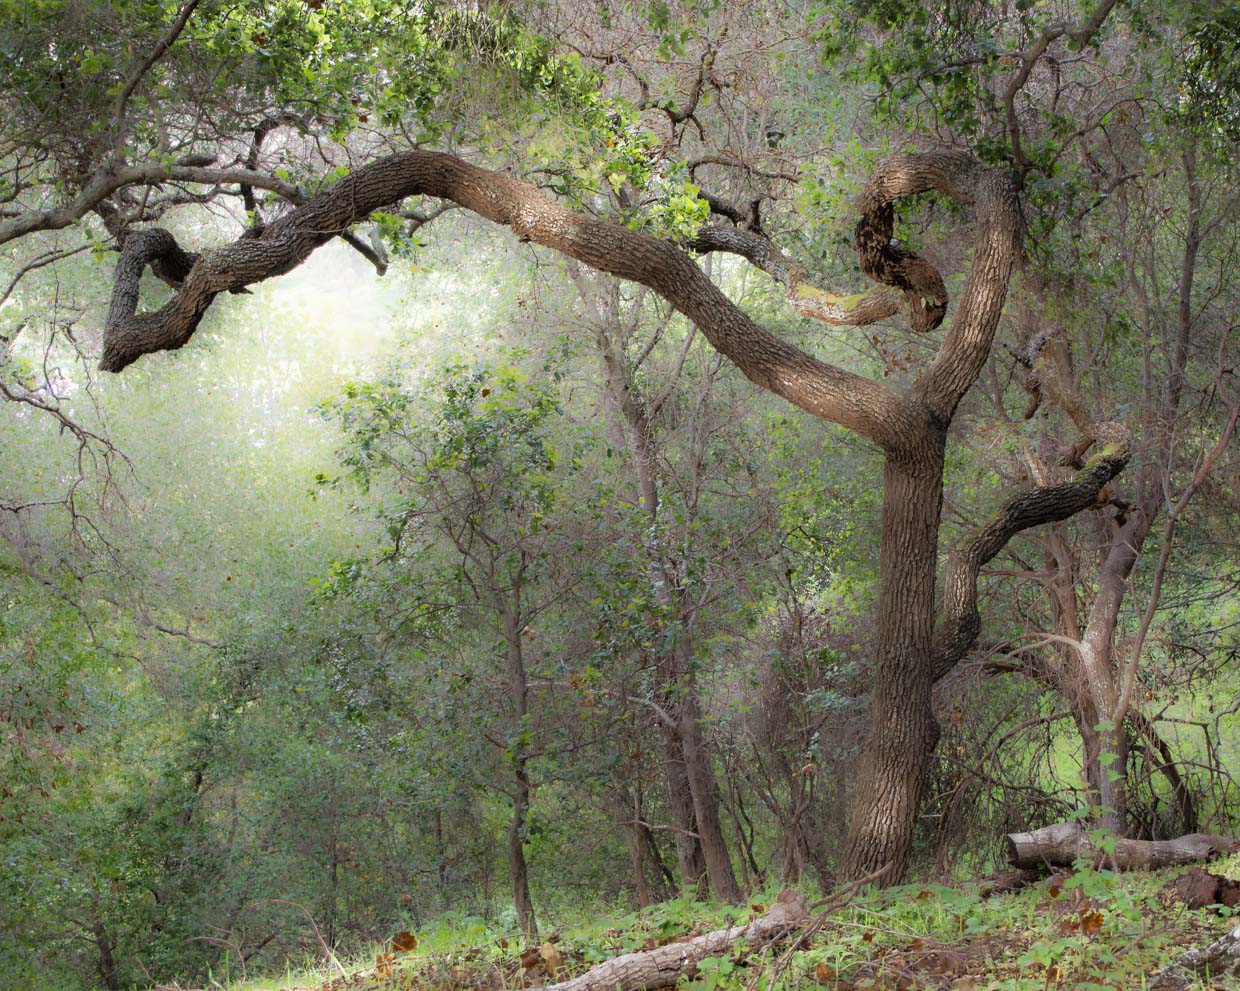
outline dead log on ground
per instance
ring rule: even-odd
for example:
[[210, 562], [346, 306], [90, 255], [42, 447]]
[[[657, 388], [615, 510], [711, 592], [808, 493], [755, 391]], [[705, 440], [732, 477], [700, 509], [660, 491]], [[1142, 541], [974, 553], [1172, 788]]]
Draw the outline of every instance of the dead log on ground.
[[1206, 860], [1240, 850], [1240, 841], [1217, 835], [1196, 833], [1169, 840], [1144, 841], [1118, 838], [1112, 853], [1105, 853], [1090, 839], [1089, 834], [1078, 822], [1055, 823], [1031, 832], [1007, 834], [1008, 863], [1015, 867], [1030, 868], [1041, 866], [1070, 866], [1078, 860], [1104, 862], [1122, 869], [1141, 868], [1154, 868]]
[[691, 977], [703, 959], [728, 955], [743, 944], [749, 952], [755, 952], [780, 941], [799, 931], [811, 919], [808, 905], [801, 894], [785, 889], [765, 915], [747, 924], [715, 931], [652, 949], [625, 954], [600, 964], [576, 978], [539, 988], [531, 991], [643, 991], [674, 987], [682, 975]]
[[1181, 991], [1191, 986], [1208, 972], [1211, 980], [1216, 982], [1219, 978], [1240, 976], [1240, 927], [1236, 927], [1224, 936], [1205, 947], [1186, 952], [1171, 966], [1153, 975], [1148, 984], [1150, 991]]

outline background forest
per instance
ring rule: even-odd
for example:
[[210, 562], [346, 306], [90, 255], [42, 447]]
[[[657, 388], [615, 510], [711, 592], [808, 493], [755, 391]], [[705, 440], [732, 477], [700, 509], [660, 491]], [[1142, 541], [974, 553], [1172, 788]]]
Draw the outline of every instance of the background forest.
[[[793, 882], [824, 890], [895, 862], [881, 881], [951, 882], [1000, 870], [1003, 834], [1074, 819], [1138, 840], [1238, 831], [1240, 755], [1240, 459], [1234, 437], [1240, 401], [1239, 13], [1231, 4], [995, 0], [820, 2], [406, 3], [401, 0], [0, 0], [0, 986], [57, 989], [198, 986], [362, 950], [398, 930], [477, 924], [532, 941], [569, 919], [683, 897], [728, 903]], [[948, 148], [1011, 186], [1019, 256], [998, 289], [993, 332], [946, 420], [940, 525], [927, 567], [943, 627], [979, 535], [1030, 494], [1096, 481], [1077, 506], [1017, 527], [974, 568], [977, 625], [947, 662], [924, 671], [925, 724], [905, 723], [879, 642], [889, 628], [893, 445], [757, 376], [659, 287], [618, 278], [437, 196], [403, 196], [348, 222], [303, 264], [214, 287], [189, 331], [166, 352], [115, 358], [116, 329], [184, 299], [217, 245], [255, 243], [373, 162], [400, 151], [439, 151], [526, 182], [570, 209], [678, 247], [730, 302], [777, 338], [899, 395], [919, 395], [980, 280], [982, 208], [927, 184], [897, 202], [888, 253], [942, 271], [946, 302], [872, 283], [854, 248], [859, 200], [893, 154]], [[909, 786], [908, 837], [869, 854], [859, 822], [882, 804], [883, 733], [906, 726], [926, 764]], [[124, 266], [155, 227], [179, 247]]]

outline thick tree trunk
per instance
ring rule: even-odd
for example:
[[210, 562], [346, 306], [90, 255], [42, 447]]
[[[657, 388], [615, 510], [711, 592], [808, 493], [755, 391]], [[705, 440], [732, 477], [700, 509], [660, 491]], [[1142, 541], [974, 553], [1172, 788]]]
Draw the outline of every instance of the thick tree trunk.
[[879, 596], [872, 704], [873, 732], [863, 753], [842, 873], [847, 881], [883, 872], [883, 883], [896, 883], [903, 877], [910, 855], [917, 811], [939, 730], [932, 708], [935, 574], [945, 445], [944, 433], [926, 430], [921, 442], [908, 455], [889, 455], [885, 466]]
[[[931, 711], [934, 576], [945, 430], [987, 360], [1023, 231], [1011, 177], [956, 151], [894, 155], [876, 169], [864, 191], [855, 242], [863, 272], [903, 292], [914, 329], [928, 332], [945, 316], [947, 299], [942, 278], [926, 261], [893, 246], [893, 202], [934, 189], [976, 209], [977, 229], [971, 269], [954, 320], [933, 360], [906, 393], [821, 361], [761, 327], [734, 305], [683, 250], [639, 232], [572, 212], [550, 201], [532, 186], [443, 154], [410, 150], [363, 166], [252, 237], [201, 254], [175, 298], [159, 311], [138, 314], [128, 278], [119, 278], [105, 333], [101, 369], [118, 372], [144, 354], [188, 343], [215, 296], [292, 270], [315, 249], [374, 211], [416, 194], [443, 197], [513, 230], [520, 241], [541, 243], [593, 268], [649, 286], [702, 331], [709, 342], [758, 386], [873, 442], [887, 453], [880, 628], [876, 646], [875, 730], [864, 763], [870, 773], [862, 782], [847, 847], [845, 875], [859, 876], [885, 867], [889, 881], [904, 874], [917, 806], [938, 730]], [[123, 253], [118, 273], [126, 274], [154, 258], [137, 247]]]
[[1104, 853], [1091, 841], [1085, 828], [1077, 822], [1055, 824], [1031, 832], [1010, 834], [1006, 838], [1009, 863], [1018, 868], [1035, 868], [1041, 866], [1070, 866], [1080, 859], [1110, 863], [1122, 869], [1139, 868], [1155, 868], [1210, 859], [1221, 854], [1229, 854], [1240, 849], [1240, 842], [1226, 837], [1197, 833], [1170, 840], [1148, 841], [1117, 838], [1113, 853]]
[[626, 954], [600, 964], [581, 976], [531, 991], [647, 991], [675, 987], [682, 977], [692, 977], [701, 961], [709, 957], [720, 957], [739, 952], [743, 943], [751, 953], [796, 933], [811, 917], [803, 896], [786, 889], [765, 916], [746, 925], [719, 930], [653, 949]]

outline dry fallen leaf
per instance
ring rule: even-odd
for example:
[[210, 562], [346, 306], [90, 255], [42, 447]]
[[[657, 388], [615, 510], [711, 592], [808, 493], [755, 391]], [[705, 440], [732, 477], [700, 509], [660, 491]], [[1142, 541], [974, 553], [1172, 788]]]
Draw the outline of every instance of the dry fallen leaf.
[[552, 942], [545, 942], [540, 948], [539, 953], [545, 966], [549, 976], [554, 978], [563, 965], [563, 958]]
[[407, 953], [417, 948], [418, 942], [416, 936], [407, 931], [402, 931], [392, 938], [390, 948], [393, 953]]

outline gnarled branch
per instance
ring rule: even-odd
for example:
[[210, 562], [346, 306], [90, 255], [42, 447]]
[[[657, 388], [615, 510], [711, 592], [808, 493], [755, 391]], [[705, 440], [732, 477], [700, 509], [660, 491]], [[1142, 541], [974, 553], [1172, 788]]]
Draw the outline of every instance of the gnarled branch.
[[[514, 231], [520, 241], [542, 244], [599, 270], [648, 286], [700, 328], [709, 341], [753, 382], [815, 415], [849, 428], [888, 450], [898, 450], [925, 433], [928, 415], [946, 424], [988, 353], [1020, 236], [1014, 195], [1004, 175], [957, 151], [898, 155], [880, 164], [866, 190], [858, 239], [866, 273], [902, 291], [924, 327], [940, 318], [945, 299], [939, 274], [923, 260], [889, 248], [891, 202], [932, 188], [977, 206], [980, 222], [973, 267], [958, 317], [937, 358], [907, 398], [883, 384], [819, 361], [756, 324], [723, 294], [682, 249], [650, 235], [570, 211], [526, 183], [442, 153], [409, 150], [362, 167], [254, 235], [202, 254], [176, 297], [158, 312], [138, 314], [133, 293], [119, 297], [108, 315], [101, 369], [118, 372], [147, 352], [181, 347], [189, 340], [215, 296], [292, 270], [316, 249], [374, 211], [418, 194], [451, 201]], [[888, 306], [883, 293], [864, 299]], [[842, 303], [856, 321], [856, 306]]]
[[1009, 499], [988, 523], [971, 535], [952, 555], [947, 569], [941, 615], [933, 646], [932, 677], [937, 681], [946, 675], [970, 650], [980, 631], [981, 620], [977, 605], [977, 581], [981, 568], [998, 554], [1016, 534], [1037, 525], [1066, 519], [1097, 504], [1103, 488], [1124, 469], [1131, 455], [1126, 439], [1116, 439], [1091, 460], [1069, 483], [1037, 488]]
[[[739, 255], [788, 288], [788, 302], [800, 316], [835, 325], [854, 326], [869, 325], [897, 314], [904, 308], [905, 297], [899, 289], [886, 285], [876, 285], [864, 292], [852, 295], [839, 295], [815, 286], [804, 268], [786, 256], [766, 237], [748, 230], [720, 225], [702, 227], [689, 245], [697, 252], [719, 251]], [[910, 324], [916, 325], [917, 315], [909, 308]]]
[[412, 195], [423, 194], [448, 199], [513, 230], [520, 240], [541, 243], [595, 268], [649, 286], [700, 327], [712, 344], [755, 382], [820, 417], [843, 424], [886, 448], [918, 428], [901, 397], [886, 386], [816, 360], [757, 325], [725, 297], [685, 252], [658, 238], [566, 210], [526, 183], [440, 153], [413, 151], [387, 157], [360, 169], [249, 238], [203, 253], [177, 296], [158, 312], [138, 314], [133, 294], [119, 297], [108, 318], [101, 368], [117, 372], [147, 352], [180, 347], [189, 340], [216, 294], [287, 272], [305, 260], [312, 251], [370, 213]]

